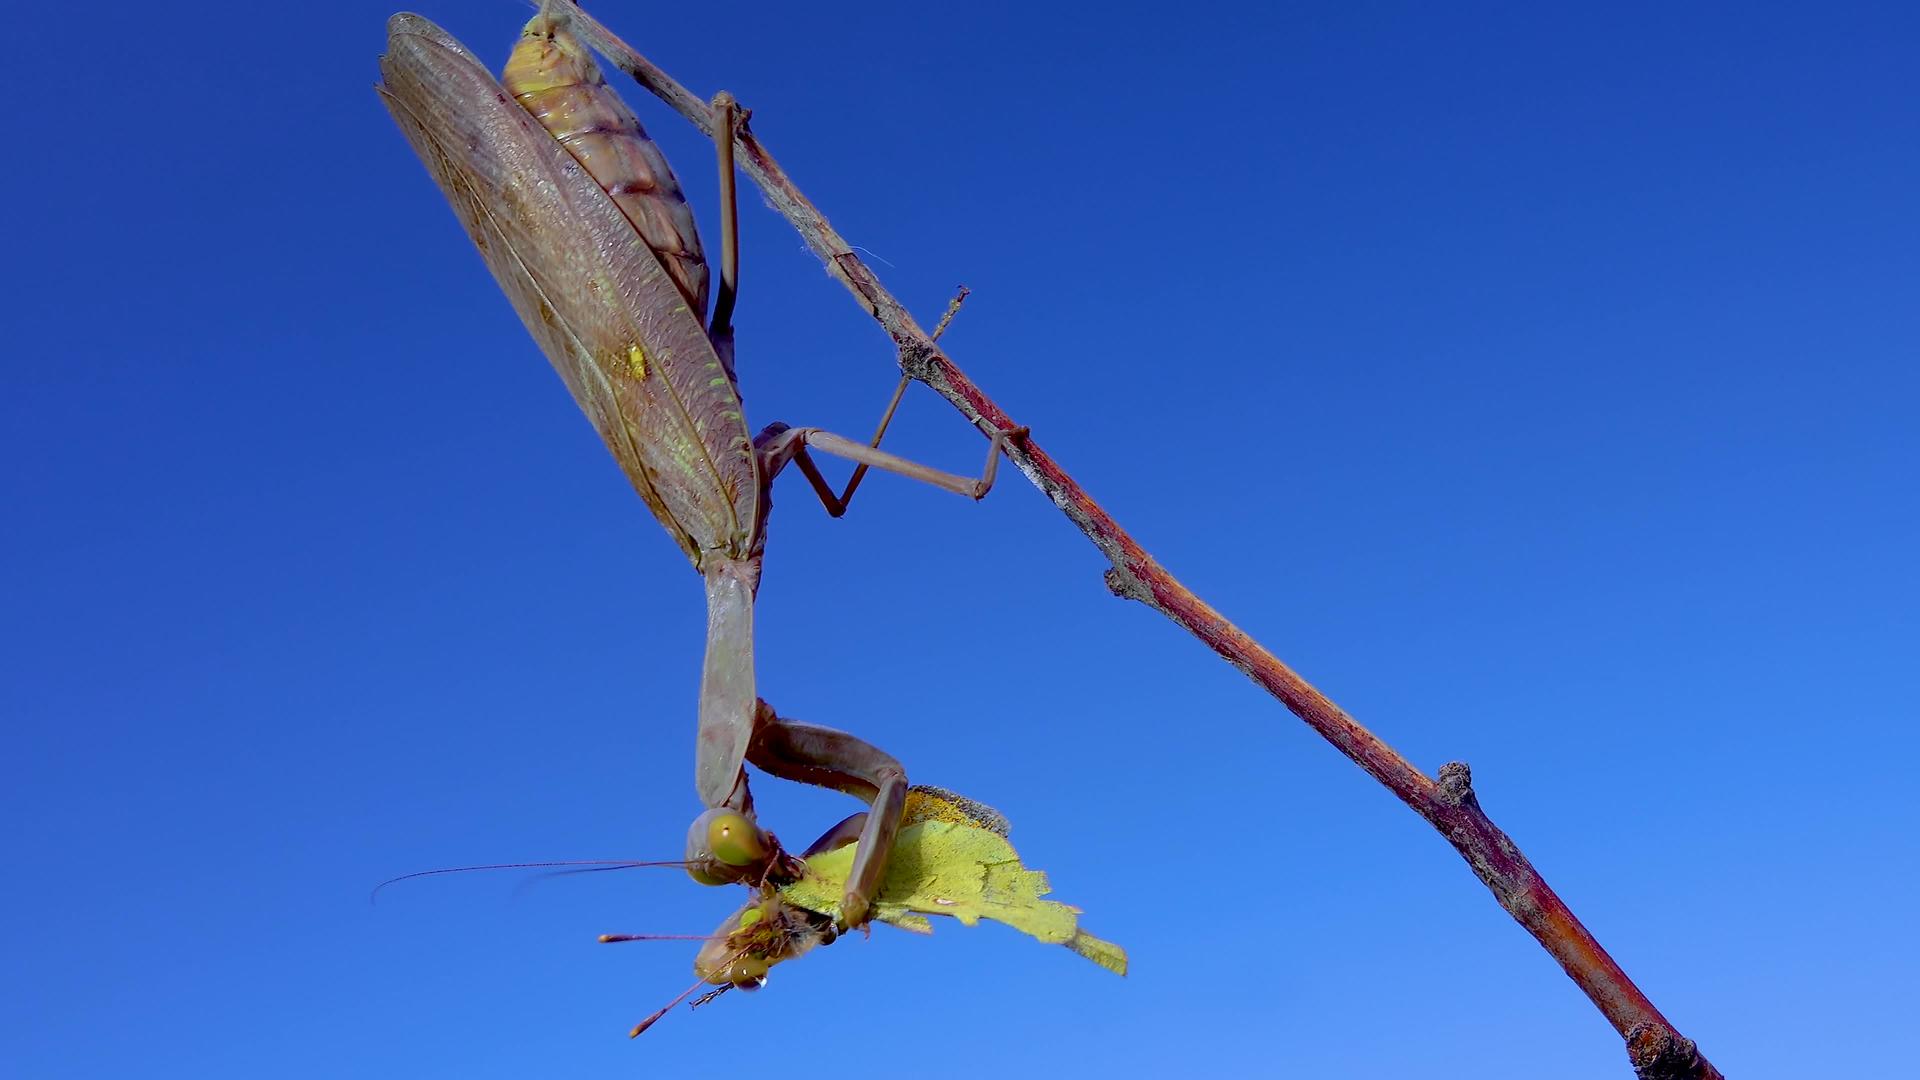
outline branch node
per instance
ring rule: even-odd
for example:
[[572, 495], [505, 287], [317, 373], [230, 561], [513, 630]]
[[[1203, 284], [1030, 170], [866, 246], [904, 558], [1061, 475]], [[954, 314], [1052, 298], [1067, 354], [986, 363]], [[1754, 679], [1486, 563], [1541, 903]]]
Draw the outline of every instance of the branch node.
[[1477, 798], [1472, 786], [1471, 766], [1461, 760], [1444, 764], [1440, 769], [1437, 776], [1440, 797], [1448, 804], [1457, 807], [1477, 807]]
[[936, 350], [919, 340], [908, 340], [900, 343], [898, 349], [898, 362], [903, 374], [924, 384], [931, 384], [931, 378], [934, 368], [934, 361], [938, 354]]
[[1117, 566], [1110, 566], [1103, 575], [1106, 586], [1115, 596], [1125, 600], [1131, 600], [1147, 603], [1152, 599], [1151, 591], [1145, 582], [1138, 576]]
[[1718, 1076], [1717, 1070], [1705, 1072], [1695, 1042], [1680, 1035], [1665, 1023], [1648, 1021], [1637, 1024], [1628, 1032], [1626, 1041], [1630, 1060], [1638, 1080], [1692, 1080], [1704, 1076]]

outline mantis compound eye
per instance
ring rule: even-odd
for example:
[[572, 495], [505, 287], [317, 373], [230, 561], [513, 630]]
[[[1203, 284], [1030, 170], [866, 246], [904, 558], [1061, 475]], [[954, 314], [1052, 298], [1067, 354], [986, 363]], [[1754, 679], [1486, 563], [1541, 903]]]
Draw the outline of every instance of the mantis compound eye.
[[741, 867], [752, 865], [766, 859], [769, 850], [764, 835], [752, 821], [742, 814], [730, 810], [714, 813], [707, 827], [708, 848], [716, 859], [730, 866]]
[[694, 819], [688, 830], [685, 852], [685, 868], [689, 876], [698, 883], [711, 886], [729, 884], [739, 876], [731, 872], [732, 868], [721, 862], [714, 855], [709, 838], [709, 826], [712, 818], [725, 811], [709, 811]]
[[751, 867], [764, 862], [772, 852], [768, 838], [749, 817], [729, 808], [722, 807], [705, 811], [691, 825], [687, 839], [686, 860], [689, 875], [703, 884], [723, 884], [739, 880], [741, 876], [729, 870]]

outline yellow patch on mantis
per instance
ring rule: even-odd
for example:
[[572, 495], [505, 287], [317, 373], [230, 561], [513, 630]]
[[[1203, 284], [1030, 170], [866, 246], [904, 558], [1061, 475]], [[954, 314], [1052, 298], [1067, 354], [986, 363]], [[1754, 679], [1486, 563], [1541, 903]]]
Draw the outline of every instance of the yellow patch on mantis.
[[[948, 915], [971, 927], [983, 918], [999, 921], [1048, 944], [1059, 944], [1117, 974], [1126, 975], [1128, 958], [1122, 948], [1078, 929], [1079, 908], [1042, 898], [1051, 891], [1045, 872], [1025, 868], [1005, 835], [1005, 820], [989, 808], [945, 793], [915, 788], [872, 909], [872, 918], [918, 933], [932, 933], [927, 915]], [[783, 900], [828, 916], [836, 915], [858, 845], [854, 844], [808, 858], [806, 877], [780, 890]]]
[[644, 351], [639, 344], [630, 344], [627, 351], [627, 360], [629, 368], [636, 379], [644, 381], [648, 373], [646, 357]]

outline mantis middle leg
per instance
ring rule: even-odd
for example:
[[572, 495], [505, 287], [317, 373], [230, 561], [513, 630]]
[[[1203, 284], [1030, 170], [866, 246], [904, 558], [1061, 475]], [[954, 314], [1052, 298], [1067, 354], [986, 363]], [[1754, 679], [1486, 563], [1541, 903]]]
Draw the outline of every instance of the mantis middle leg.
[[859, 443], [815, 427], [794, 428], [778, 422], [763, 430], [755, 439], [762, 475], [768, 484], [789, 461], [798, 466], [831, 516], [841, 517], [847, 509], [858, 478], [842, 493], [836, 495], [808, 451], [809, 447], [904, 476], [977, 500], [985, 497], [995, 482], [1001, 450], [1006, 439], [1025, 434], [1025, 427], [992, 433], [987, 458], [979, 478], [970, 478], [929, 467], [878, 449], [876, 445]]

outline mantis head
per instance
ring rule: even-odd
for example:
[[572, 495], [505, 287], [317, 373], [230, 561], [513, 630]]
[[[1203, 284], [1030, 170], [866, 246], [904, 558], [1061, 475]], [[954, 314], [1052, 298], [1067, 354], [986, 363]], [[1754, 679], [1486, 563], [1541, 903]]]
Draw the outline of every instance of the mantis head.
[[729, 807], [722, 806], [707, 810], [694, 820], [688, 831], [685, 855], [685, 867], [690, 877], [703, 885], [747, 884], [751, 886], [786, 883], [798, 878], [805, 871], [801, 863], [782, 848], [774, 835], [760, 828], [750, 816]]

